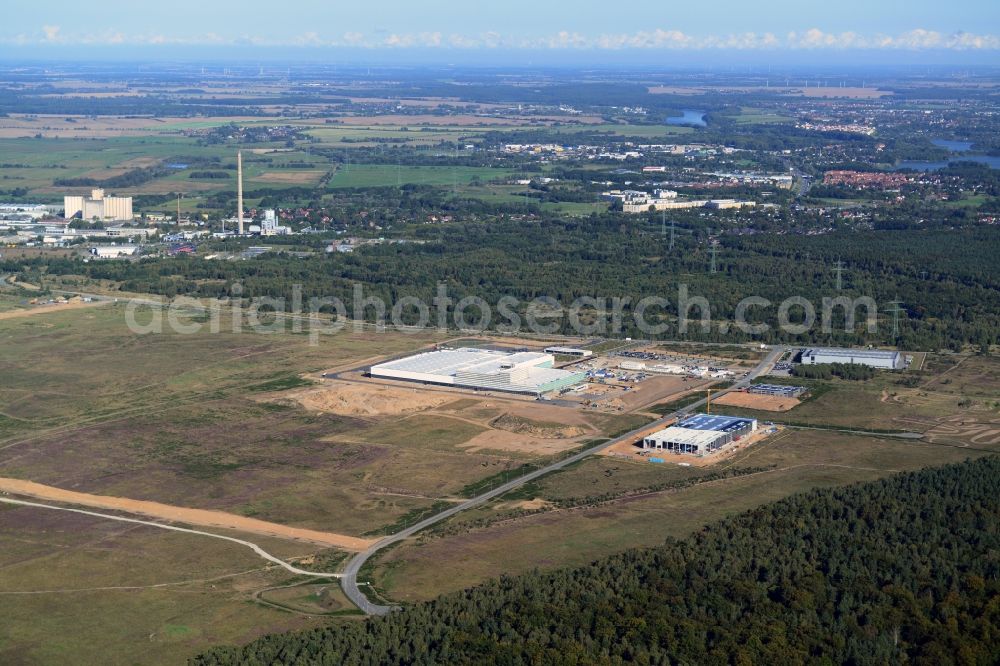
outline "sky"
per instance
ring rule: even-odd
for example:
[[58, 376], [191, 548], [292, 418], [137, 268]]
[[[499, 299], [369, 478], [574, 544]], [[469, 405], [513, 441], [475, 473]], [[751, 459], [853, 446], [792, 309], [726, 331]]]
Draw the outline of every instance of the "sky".
[[812, 53], [870, 54], [898, 60], [922, 53], [946, 54], [985, 64], [1000, 64], [1000, 0], [839, 0], [832, 2], [777, 0], [636, 0], [622, 4], [593, 0], [509, 0], [489, 2], [446, 0], [267, 0], [92, 0], [7, 0], [0, 23], [0, 52], [11, 56], [42, 57], [87, 48], [128, 58], [178, 47], [249, 53], [337, 50], [395, 52], [404, 60], [408, 51], [511, 53], [520, 51], [599, 54], [658, 53]]

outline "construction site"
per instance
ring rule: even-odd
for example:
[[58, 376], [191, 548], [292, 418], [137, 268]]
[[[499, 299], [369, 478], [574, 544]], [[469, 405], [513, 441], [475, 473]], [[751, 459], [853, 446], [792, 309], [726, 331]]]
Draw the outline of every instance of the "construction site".
[[[507, 341], [488, 338], [480, 341], [478, 347], [438, 345], [432, 349], [382, 361], [363, 367], [325, 374], [326, 385], [332, 388], [344, 406], [357, 403], [362, 412], [374, 409], [367, 400], [352, 400], [351, 395], [369, 395], [375, 387], [384, 395], [393, 388], [400, 395], [385, 400], [387, 409], [397, 413], [409, 412], [428, 404], [440, 403], [440, 391], [468, 396], [484, 395], [511, 400], [533, 400], [570, 408], [616, 413], [638, 413], [691, 392], [744, 377], [753, 366], [752, 362], [689, 356], [658, 352], [652, 347], [630, 345], [626, 350], [603, 352], [565, 347], [544, 347], [543, 343], [522, 342], [516, 346]], [[348, 381], [358, 388], [339, 385], [335, 380]]]
[[441, 438], [468, 452], [504, 452], [516, 455], [548, 455], [571, 450], [597, 438], [608, 437], [662, 418], [664, 405], [702, 397], [708, 388], [723, 389], [728, 382], [744, 376], [753, 366], [752, 361], [668, 353], [652, 345], [633, 344], [595, 351], [582, 342], [574, 346], [551, 346], [551, 342], [484, 337], [446, 342], [392, 357], [372, 359], [358, 365], [330, 369], [319, 376], [320, 384], [280, 394], [279, 400], [315, 412], [370, 420], [388, 433], [420, 433], [431, 430], [449, 433]]

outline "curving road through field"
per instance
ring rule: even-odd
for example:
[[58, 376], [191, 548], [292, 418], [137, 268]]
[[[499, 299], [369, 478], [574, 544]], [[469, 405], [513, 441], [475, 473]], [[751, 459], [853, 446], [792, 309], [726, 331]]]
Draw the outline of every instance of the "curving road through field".
[[250, 548], [258, 555], [264, 559], [280, 566], [293, 574], [311, 576], [319, 578], [338, 578], [343, 575], [339, 573], [326, 573], [314, 572], [298, 568], [270, 554], [254, 543], [233, 537], [155, 522], [67, 507], [62, 507], [16, 499], [0, 497], [0, 502], [13, 505], [62, 511], [97, 517], [105, 519], [142, 525], [172, 531], [214, 538], [232, 542]]

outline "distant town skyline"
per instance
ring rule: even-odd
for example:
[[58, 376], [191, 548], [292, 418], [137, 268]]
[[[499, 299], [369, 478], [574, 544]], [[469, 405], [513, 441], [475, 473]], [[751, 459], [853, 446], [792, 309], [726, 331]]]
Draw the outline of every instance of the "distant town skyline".
[[875, 2], [852, 0], [821, 6], [788, 0], [712, 3], [652, 2], [644, 0], [621, 7], [593, 0], [579, 0], [570, 5], [519, 0], [481, 5], [449, 0], [429, 0], [419, 3], [385, 0], [363, 3], [300, 0], [278, 5], [257, 0], [201, 2], [178, 0], [168, 3], [137, 3], [112, 0], [81, 4], [64, 0], [43, 0], [7, 7], [0, 31], [0, 50], [7, 55], [52, 55], [71, 47], [113, 50], [125, 57], [169, 46], [245, 50], [256, 49], [364, 49], [375, 51], [422, 50], [512, 52], [516, 51], [717, 53], [722, 52], [860, 52], [895, 54], [922, 52], [956, 53], [969, 60], [989, 64], [1000, 51], [1000, 12], [992, 0], [970, 0], [948, 3], [925, 0]]

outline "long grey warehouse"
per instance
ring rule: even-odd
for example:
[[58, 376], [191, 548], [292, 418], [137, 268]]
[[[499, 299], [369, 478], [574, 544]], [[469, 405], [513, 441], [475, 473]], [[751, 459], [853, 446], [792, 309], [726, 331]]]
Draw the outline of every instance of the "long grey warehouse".
[[864, 365], [882, 369], [897, 370], [905, 368], [905, 358], [900, 352], [887, 350], [863, 350], [836, 348], [815, 348], [803, 350], [800, 362], [807, 365], [839, 363]]

